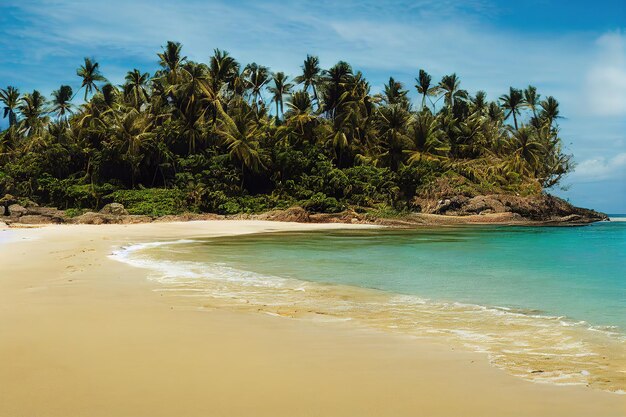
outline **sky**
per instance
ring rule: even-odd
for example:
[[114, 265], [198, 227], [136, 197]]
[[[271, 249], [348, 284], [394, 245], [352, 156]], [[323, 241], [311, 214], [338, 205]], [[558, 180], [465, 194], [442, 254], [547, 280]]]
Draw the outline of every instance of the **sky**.
[[[85, 57], [93, 57], [100, 63], [104, 74], [112, 83], [121, 84], [126, 71], [135, 68], [152, 73], [158, 67], [156, 54], [169, 39], [184, 44], [184, 56], [206, 63], [214, 48], [225, 49], [242, 63], [254, 62], [297, 76], [306, 54], [319, 55], [322, 67], [329, 67], [339, 60], [347, 61], [368, 78], [375, 93], [391, 76], [404, 83], [415, 98], [414, 79], [421, 67], [438, 80], [442, 75], [455, 72], [461, 77], [461, 86], [471, 93], [484, 89], [492, 100], [507, 92], [510, 86], [523, 88], [532, 83], [543, 97], [552, 95], [560, 101], [563, 118], [558, 121], [566, 152], [574, 155], [577, 168], [562, 181], [561, 187], [550, 191], [576, 204], [611, 213], [626, 213], [626, 0], [569, 1], [545, 0], [506, 1], [486, 0], [346, 0], [338, 1], [170, 0], [166, 2], [146, 0], [1, 0], [0, 5], [0, 87], [14, 85], [22, 91], [37, 89], [47, 94], [64, 83], [77, 88], [81, 85], [75, 71]], [[6, 127], [6, 120], [0, 120], [0, 127]]]

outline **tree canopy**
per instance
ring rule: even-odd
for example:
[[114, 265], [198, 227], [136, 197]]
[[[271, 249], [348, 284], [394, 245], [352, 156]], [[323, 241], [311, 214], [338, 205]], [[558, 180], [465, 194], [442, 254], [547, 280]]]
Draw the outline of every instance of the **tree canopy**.
[[[226, 52], [216, 48], [205, 64], [187, 59], [179, 42], [168, 42], [157, 55], [161, 69], [152, 74], [135, 69], [129, 70], [122, 85], [113, 85], [105, 78], [97, 61], [87, 57], [77, 71], [76, 89], [62, 84], [48, 100], [37, 90], [23, 94], [13, 85], [0, 90], [0, 101], [9, 126], [0, 133], [0, 191], [63, 207], [96, 208], [106, 202], [130, 196], [169, 195], [178, 202], [173, 209], [229, 213], [258, 211], [298, 204], [317, 211], [338, 211], [348, 207], [365, 208], [383, 205], [399, 209], [412, 209], [415, 197], [431, 193], [482, 193], [495, 192], [536, 193], [555, 185], [571, 168], [571, 157], [563, 153], [558, 125], [559, 105], [555, 97], [542, 98], [535, 87], [513, 88], [493, 102], [480, 90], [473, 95], [463, 88], [458, 74], [444, 75], [438, 83], [423, 68], [416, 72], [414, 93], [418, 104], [412, 104], [407, 87], [392, 77], [376, 95], [362, 73], [343, 60], [327, 69], [321, 69], [318, 57], [307, 55], [300, 74], [290, 76], [254, 62], [244, 66]], [[83, 89], [84, 103], [73, 102], [76, 94]]]

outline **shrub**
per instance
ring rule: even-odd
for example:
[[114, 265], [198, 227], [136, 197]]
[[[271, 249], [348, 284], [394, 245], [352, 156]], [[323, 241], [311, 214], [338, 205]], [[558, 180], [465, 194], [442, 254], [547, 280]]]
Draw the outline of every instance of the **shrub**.
[[107, 196], [108, 201], [123, 204], [129, 214], [146, 215], [156, 217], [160, 216], [180, 214], [189, 210], [185, 194], [182, 190], [174, 189], [167, 189], [147, 188], [149, 189], [127, 190], [119, 190]]

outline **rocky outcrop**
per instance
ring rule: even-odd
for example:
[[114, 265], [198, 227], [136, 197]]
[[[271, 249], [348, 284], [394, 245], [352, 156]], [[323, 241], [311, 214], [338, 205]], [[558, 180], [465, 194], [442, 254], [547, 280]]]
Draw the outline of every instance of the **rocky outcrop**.
[[557, 197], [547, 194], [542, 194], [534, 196], [521, 196], [506, 194], [495, 194], [491, 195], [481, 195], [472, 197], [462, 196], [451, 196], [434, 201], [416, 198], [413, 205], [419, 207], [421, 213], [451, 216], [465, 216], [504, 213], [513, 213], [524, 219], [536, 222], [561, 223], [587, 223], [604, 220], [608, 218], [605, 214], [590, 210], [576, 207]]

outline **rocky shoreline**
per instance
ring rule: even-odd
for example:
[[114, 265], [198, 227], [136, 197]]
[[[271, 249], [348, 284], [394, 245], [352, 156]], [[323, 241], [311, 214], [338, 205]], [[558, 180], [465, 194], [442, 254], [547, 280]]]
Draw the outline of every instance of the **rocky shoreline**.
[[476, 224], [527, 225], [582, 225], [609, 219], [607, 215], [593, 210], [576, 207], [561, 199], [548, 194], [526, 197], [504, 194], [494, 194], [471, 197], [460, 195], [437, 199], [426, 199], [416, 198], [413, 203], [414, 211], [391, 217], [381, 217], [368, 212], [362, 213], [350, 210], [335, 214], [311, 213], [300, 207], [293, 207], [283, 210], [275, 210], [260, 214], [242, 214], [226, 216], [208, 213], [194, 213], [157, 217], [129, 214], [121, 204], [114, 203], [108, 204], [98, 212], [87, 212], [75, 217], [68, 216], [64, 210], [48, 207], [41, 207], [30, 201], [20, 203], [18, 199], [9, 195], [0, 199], [0, 222], [12, 227], [28, 226], [46, 224], [124, 224], [203, 220], [236, 219], [246, 219], [310, 223], [345, 223], [372, 224], [401, 227]]

